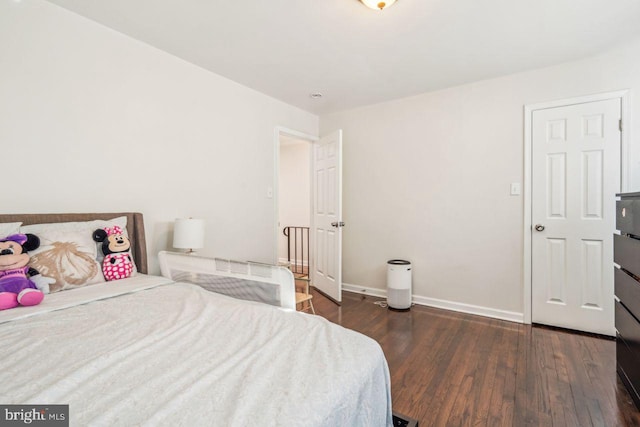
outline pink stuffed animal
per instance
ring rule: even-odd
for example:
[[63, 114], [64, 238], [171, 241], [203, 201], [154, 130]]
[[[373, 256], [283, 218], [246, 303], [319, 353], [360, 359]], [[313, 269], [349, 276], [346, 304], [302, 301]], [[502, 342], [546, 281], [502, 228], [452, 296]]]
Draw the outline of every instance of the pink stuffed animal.
[[106, 281], [117, 280], [127, 278], [133, 273], [133, 262], [130, 254], [131, 242], [124, 234], [122, 230], [119, 226], [114, 226], [95, 230], [93, 234], [93, 240], [102, 244], [102, 251], [105, 257], [102, 264], [103, 274]]

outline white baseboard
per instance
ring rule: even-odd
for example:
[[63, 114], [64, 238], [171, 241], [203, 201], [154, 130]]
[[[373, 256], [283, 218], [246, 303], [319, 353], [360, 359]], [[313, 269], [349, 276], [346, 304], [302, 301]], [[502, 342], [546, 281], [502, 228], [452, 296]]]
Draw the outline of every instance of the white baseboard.
[[[412, 295], [412, 302], [416, 304], [459, 312], [493, 318], [520, 323], [524, 323], [524, 317], [523, 313], [509, 311], [474, 305], [416, 295]], [[385, 298], [386, 298], [386, 289], [370, 288], [342, 282], [342, 286], [345, 291]]]
[[386, 298], [386, 290], [375, 288], [364, 287], [346, 283], [343, 282], [342, 285], [343, 290], [356, 293], [374, 296], [384, 298]]

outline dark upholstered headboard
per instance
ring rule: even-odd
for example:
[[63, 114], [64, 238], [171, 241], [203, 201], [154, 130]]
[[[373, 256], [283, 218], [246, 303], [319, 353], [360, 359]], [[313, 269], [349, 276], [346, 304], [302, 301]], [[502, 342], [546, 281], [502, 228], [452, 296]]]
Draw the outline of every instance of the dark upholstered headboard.
[[107, 220], [123, 216], [127, 216], [127, 231], [132, 241], [132, 254], [138, 270], [140, 273], [147, 274], [148, 270], [147, 261], [146, 244], [143, 217], [142, 213], [128, 212], [122, 213], [65, 213], [43, 214], [0, 214], [0, 223], [17, 222], [21, 222], [25, 225], [52, 223], [72, 222], [98, 220]]

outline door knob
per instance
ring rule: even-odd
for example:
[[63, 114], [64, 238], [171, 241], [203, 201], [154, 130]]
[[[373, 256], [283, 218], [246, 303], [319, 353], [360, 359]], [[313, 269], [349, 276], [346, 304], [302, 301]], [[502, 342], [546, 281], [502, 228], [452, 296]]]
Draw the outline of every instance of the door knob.
[[545, 229], [545, 226], [544, 226], [540, 224], [536, 224], [534, 227], [536, 231], [541, 232]]
[[342, 227], [346, 226], [344, 225], [346, 224], [342, 221], [338, 222], [332, 222], [331, 225], [332, 226], [337, 228]]

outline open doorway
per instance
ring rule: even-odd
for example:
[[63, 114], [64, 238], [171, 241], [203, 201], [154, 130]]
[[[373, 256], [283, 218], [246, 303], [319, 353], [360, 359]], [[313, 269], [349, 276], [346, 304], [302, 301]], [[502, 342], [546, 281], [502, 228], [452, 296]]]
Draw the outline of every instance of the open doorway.
[[303, 274], [314, 289], [339, 304], [341, 300], [342, 288], [342, 228], [345, 224], [342, 218], [342, 130], [337, 130], [320, 138], [278, 127], [275, 136], [275, 174], [274, 187], [276, 191], [274, 237], [276, 262], [291, 266], [295, 276]]
[[284, 134], [280, 134], [279, 139], [278, 225], [278, 263], [289, 266], [294, 274], [308, 276], [309, 268], [309, 261], [312, 257], [309, 231], [311, 226], [311, 153], [312, 145], [311, 141], [306, 140]]
[[276, 150], [276, 186], [277, 192], [276, 215], [277, 220], [276, 235], [276, 253], [278, 265], [286, 266], [291, 270], [295, 278], [296, 310], [309, 311], [315, 314], [312, 301], [310, 271], [311, 273], [312, 256], [311, 231], [312, 223], [312, 174], [311, 169], [313, 140], [303, 135], [289, 133], [284, 131], [278, 131]]

